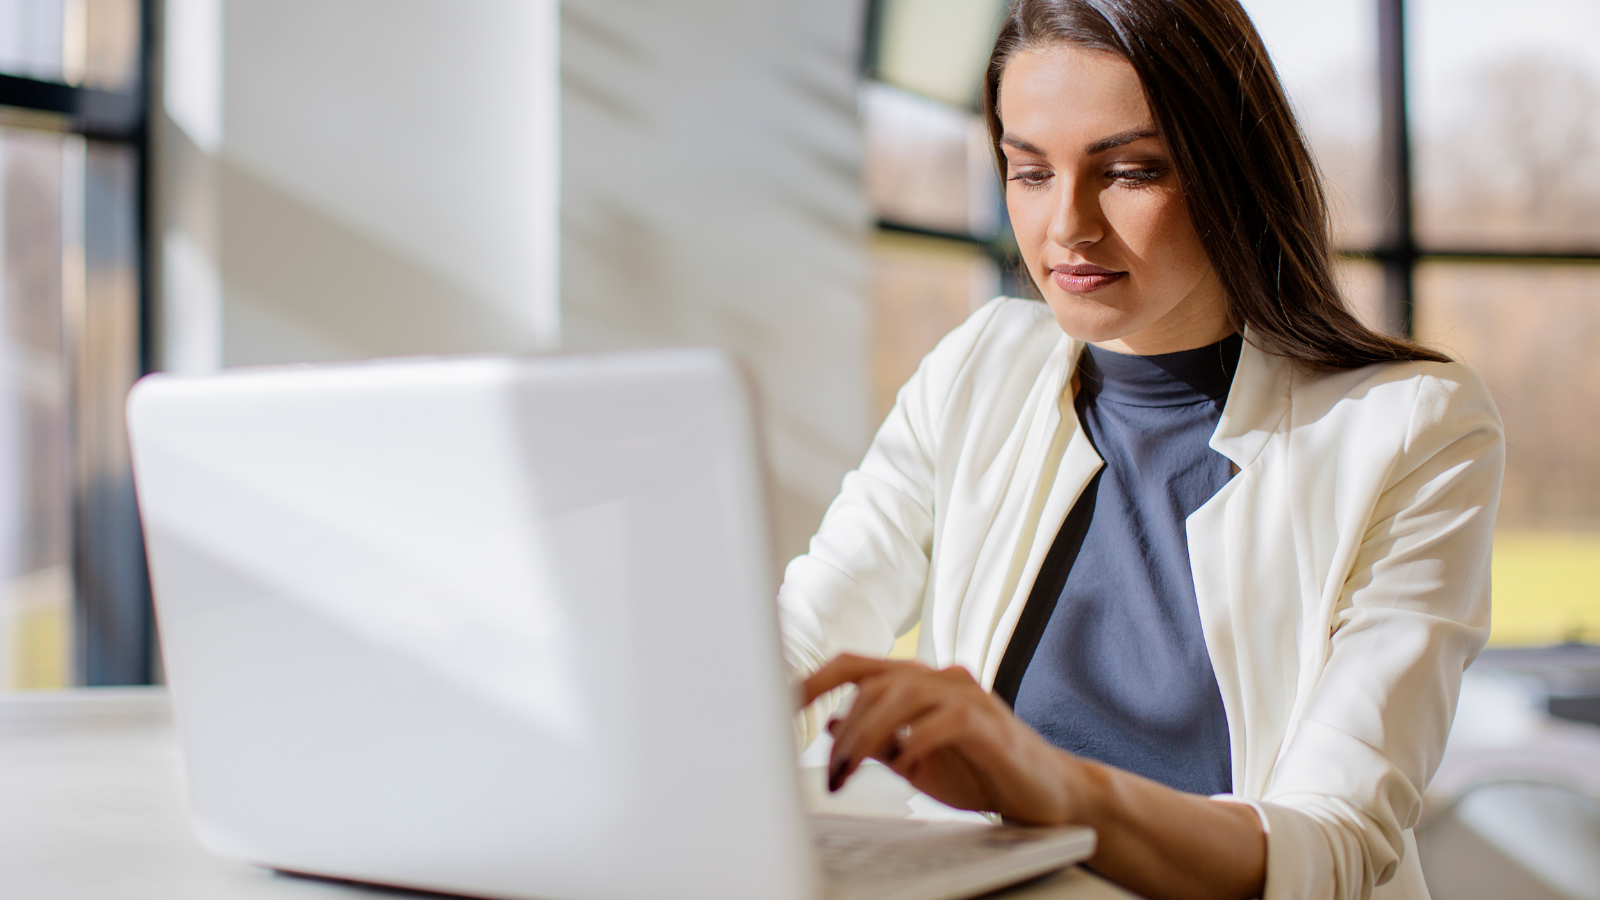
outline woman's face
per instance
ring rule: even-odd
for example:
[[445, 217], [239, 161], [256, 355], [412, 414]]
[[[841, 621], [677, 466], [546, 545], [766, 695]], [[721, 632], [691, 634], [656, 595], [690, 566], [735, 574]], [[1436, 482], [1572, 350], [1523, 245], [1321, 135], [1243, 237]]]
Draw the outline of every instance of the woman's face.
[[1022, 257], [1063, 330], [1075, 337], [1120, 352], [1148, 355], [1205, 346], [1229, 335], [1224, 294], [1191, 222], [1169, 152], [1159, 137], [1136, 73], [1124, 59], [1108, 54], [1060, 46], [1016, 54], [1003, 72], [998, 101], [1007, 166], [1005, 198]]

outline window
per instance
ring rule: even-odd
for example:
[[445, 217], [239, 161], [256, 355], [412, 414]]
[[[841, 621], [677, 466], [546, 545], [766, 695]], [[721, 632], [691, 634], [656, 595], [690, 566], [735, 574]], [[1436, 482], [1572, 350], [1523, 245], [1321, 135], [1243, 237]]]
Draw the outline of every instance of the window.
[[1589, 0], [1530, 0], [1511, 15], [1489, 0], [1410, 0], [1411, 96], [1415, 139], [1418, 243], [1439, 254], [1460, 251], [1500, 254], [1522, 251], [1580, 256], [1600, 253], [1600, 41], [1600, 6]]
[[141, 370], [142, 323], [141, 206], [144, 161], [142, 11], [138, 0], [0, 0], [0, 689], [146, 682], [151, 674], [151, 631], [148, 598], [122, 418], [122, 399]]
[[871, 253], [873, 424], [886, 416], [899, 388], [938, 339], [985, 302], [1006, 290], [1009, 274], [1002, 201], [985, 127], [976, 111], [981, 75], [1005, 5], [999, 0], [876, 0], [868, 4], [864, 84], [860, 95], [865, 147], [864, 185], [879, 228]]
[[1411, 0], [1406, 4], [1416, 193], [1416, 334], [1475, 367], [1493, 391], [1506, 427], [1507, 467], [1497, 529], [1494, 566], [1494, 644], [1552, 644], [1567, 641], [1600, 642], [1600, 486], [1592, 462], [1600, 457], [1600, 434], [1591, 411], [1600, 408], [1600, 369], [1593, 349], [1600, 344], [1600, 44], [1600, 7], [1588, 0], [1531, 0], [1510, 17], [1488, 0]]
[[[1380, 98], [1378, 80], [1378, 21], [1372, 0], [1327, 0], [1312, 5], [1295, 0], [1243, 0], [1267, 46], [1321, 168], [1333, 218], [1335, 243], [1342, 248], [1372, 250], [1382, 242], [1384, 221], [1393, 204], [1393, 195], [1382, 174]], [[1348, 256], [1340, 261], [1338, 275], [1353, 310], [1372, 328], [1387, 329], [1382, 266], [1365, 254]]]
[[[1413, 335], [1469, 363], [1488, 383], [1506, 424], [1507, 472], [1497, 525], [1492, 643], [1531, 645], [1600, 640], [1600, 432], [1592, 414], [1600, 403], [1600, 172], [1600, 5], [1588, 0], [1531, 0], [1510, 17], [1492, 0], [1242, 0], [1266, 42], [1327, 180], [1341, 262], [1338, 275], [1354, 311], [1373, 327]], [[982, 70], [1004, 3], [944, 0], [878, 0], [869, 4], [863, 109], [868, 145], [867, 188], [879, 218], [873, 289], [877, 412], [882, 414], [917, 361], [962, 315], [960, 295], [980, 304], [1009, 271], [1007, 229], [974, 106]]]
[[871, 251], [873, 417], [879, 422], [892, 406], [896, 392], [940, 337], [1001, 291], [1000, 263], [987, 245], [1000, 233], [1000, 197], [983, 124], [977, 115], [881, 82], [869, 82], [862, 89], [861, 104], [865, 128], [864, 174], [868, 198], [881, 226]]

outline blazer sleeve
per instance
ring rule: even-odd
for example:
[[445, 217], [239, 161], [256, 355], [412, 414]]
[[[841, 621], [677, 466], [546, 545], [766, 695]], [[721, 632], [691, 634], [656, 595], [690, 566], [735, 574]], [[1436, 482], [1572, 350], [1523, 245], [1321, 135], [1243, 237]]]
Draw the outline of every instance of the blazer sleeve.
[[1258, 808], [1269, 836], [1265, 900], [1362, 900], [1394, 876], [1405, 852], [1405, 831], [1417, 823], [1423, 791], [1440, 762], [1450, 730], [1464, 669], [1485, 645], [1489, 629], [1491, 544], [1503, 468], [1504, 444], [1500, 419], [1484, 385], [1465, 366], [1440, 364], [1421, 376], [1404, 441], [1373, 511], [1334, 612], [1327, 658], [1297, 727], [1287, 739]]
[[[794, 679], [803, 678], [840, 653], [885, 657], [898, 637], [918, 623], [928, 578], [935, 517], [935, 468], [944, 416], [951, 391], [1005, 299], [997, 297], [942, 339], [899, 392], [894, 406], [873, 439], [859, 467], [844, 477], [840, 493], [829, 507], [806, 553], [788, 563], [778, 599], [786, 662]], [[800, 718], [802, 746], [814, 739], [839, 699], [837, 692], [805, 709]]]

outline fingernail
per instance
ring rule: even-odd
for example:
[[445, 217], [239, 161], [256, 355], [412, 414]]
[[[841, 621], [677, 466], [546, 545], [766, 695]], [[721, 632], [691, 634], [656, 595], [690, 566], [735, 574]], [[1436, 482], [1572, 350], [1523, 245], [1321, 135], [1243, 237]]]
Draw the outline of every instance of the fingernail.
[[837, 792], [842, 786], [845, 776], [845, 771], [848, 765], [848, 757], [835, 760], [830, 766], [828, 782], [828, 789], [830, 793]]

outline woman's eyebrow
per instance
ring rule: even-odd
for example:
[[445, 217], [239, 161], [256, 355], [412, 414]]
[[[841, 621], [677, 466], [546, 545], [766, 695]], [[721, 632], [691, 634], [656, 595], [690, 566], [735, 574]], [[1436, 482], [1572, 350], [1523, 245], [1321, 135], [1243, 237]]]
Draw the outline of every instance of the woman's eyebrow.
[[[1116, 134], [1100, 140], [1088, 146], [1084, 154], [1091, 156], [1144, 139], [1159, 137], [1159, 133], [1152, 129], [1137, 129]], [[1013, 147], [1024, 152], [1043, 157], [1049, 155], [1035, 145], [1009, 133], [1004, 133], [1000, 140], [1001, 144]]]
[[1004, 133], [999, 140], [1001, 144], [1010, 146], [1018, 149], [1024, 152], [1043, 157], [1048, 155], [1043, 150], [1036, 146], [1009, 133]]
[[1085, 154], [1091, 156], [1144, 139], [1158, 137], [1158, 133], [1151, 129], [1139, 129], [1124, 132], [1105, 138], [1092, 144], [1086, 149]]

